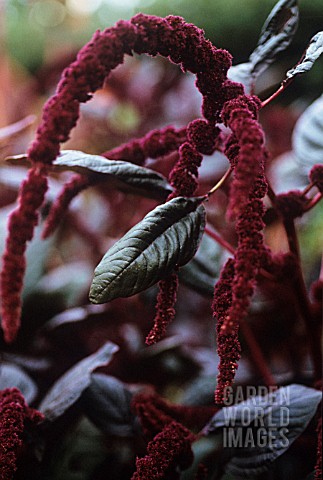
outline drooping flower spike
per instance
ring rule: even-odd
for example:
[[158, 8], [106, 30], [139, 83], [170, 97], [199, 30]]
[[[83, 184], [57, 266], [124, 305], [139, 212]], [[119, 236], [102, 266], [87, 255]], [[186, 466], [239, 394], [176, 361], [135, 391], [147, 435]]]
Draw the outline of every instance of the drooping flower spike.
[[17, 467], [17, 459], [23, 443], [23, 435], [26, 421], [32, 424], [37, 424], [44, 419], [41, 413], [27, 406], [23, 396], [17, 388], [8, 388], [0, 392], [0, 463], [1, 469], [0, 476], [1, 480], [11, 480]]
[[[198, 437], [188, 429], [194, 427], [200, 429], [207, 421], [217, 411], [217, 407], [206, 407], [175, 405], [168, 402], [155, 394], [146, 395], [144, 394], [136, 394], [132, 401], [132, 409], [139, 418], [144, 435], [150, 440], [147, 447], [147, 454], [144, 458], [137, 459], [136, 464], [137, 469], [132, 479], [133, 480], [156, 478], [165, 479], [179, 478], [179, 474], [178, 469], [184, 469], [189, 467], [192, 462], [193, 458], [191, 447], [192, 442]], [[207, 471], [203, 465], [199, 465], [196, 480], [206, 478]]]
[[194, 436], [191, 432], [175, 420], [164, 427], [164, 429], [149, 442], [147, 449], [147, 455], [142, 458], [137, 458], [136, 463], [136, 471], [132, 477], [132, 480], [176, 480], [180, 478], [180, 474], [178, 469], [185, 470], [192, 464], [194, 456], [191, 447]]
[[175, 420], [190, 429], [201, 430], [210, 418], [218, 411], [218, 407], [214, 406], [192, 406], [173, 404], [156, 394], [146, 394], [140, 393], [135, 395], [132, 401], [132, 409], [139, 418], [144, 435], [149, 439], [153, 438], [159, 432], [168, 424]]
[[240, 346], [238, 338], [239, 323], [245, 319], [255, 286], [257, 274], [269, 251], [264, 247], [262, 231], [264, 227], [263, 219], [264, 211], [263, 198], [267, 191], [267, 185], [264, 173], [264, 168], [266, 156], [262, 130], [255, 117], [260, 104], [256, 97], [241, 96], [237, 99], [226, 102], [222, 114], [224, 122], [231, 129], [232, 133], [227, 143], [226, 152], [228, 158], [234, 168], [234, 179], [231, 185], [228, 215], [236, 220], [235, 228], [238, 238], [238, 243], [233, 260], [229, 261], [224, 268], [214, 292], [213, 312], [217, 320], [217, 334], [218, 352], [220, 359], [218, 381], [215, 394], [216, 403], [222, 404], [225, 399], [225, 388], [232, 384], [240, 355]]
[[[44, 108], [41, 123], [37, 131], [35, 139], [28, 151], [28, 157], [32, 165], [31, 171], [19, 194], [18, 207], [10, 216], [8, 228], [9, 234], [6, 245], [1, 276], [2, 302], [2, 324], [6, 342], [13, 342], [19, 329], [21, 305], [20, 297], [23, 282], [26, 242], [32, 238], [34, 227], [38, 220], [38, 211], [43, 202], [47, 186], [46, 175], [51, 164], [59, 153], [61, 143], [66, 141], [78, 118], [80, 102], [86, 102], [96, 90], [102, 86], [105, 79], [112, 69], [122, 63], [125, 54], [144, 53], [154, 56], [158, 54], [168, 57], [173, 62], [179, 64], [184, 71], [189, 70], [197, 75], [197, 85], [203, 96], [203, 113], [208, 123], [204, 128], [205, 134], [209, 134], [215, 122], [219, 120], [222, 106], [225, 101], [237, 95], [237, 88], [241, 94], [242, 87], [236, 87], [225, 83], [227, 71], [231, 64], [231, 56], [226, 51], [217, 49], [204, 36], [203, 31], [193, 25], [185, 23], [182, 18], [170, 16], [164, 19], [140, 14], [127, 21], [120, 21], [113, 27], [101, 32], [97, 31], [89, 43], [81, 49], [75, 62], [65, 69], [54, 96], [48, 100]], [[197, 166], [200, 162], [198, 141], [192, 137], [187, 148], [191, 148], [197, 159], [192, 171], [185, 167], [188, 163], [185, 159], [186, 148], [180, 156], [180, 162], [184, 168], [178, 168], [178, 176], [174, 173], [172, 180], [178, 194], [195, 190], [194, 174]], [[28, 210], [24, 205], [27, 201], [29, 205]], [[19, 276], [16, 275], [19, 264]], [[218, 131], [214, 129], [215, 136]]]
[[231, 129], [238, 142], [239, 147], [236, 151], [237, 158], [234, 170], [235, 176], [231, 186], [230, 196], [229, 215], [236, 219], [236, 230], [238, 237], [238, 246], [235, 253], [235, 263], [234, 267], [235, 273], [232, 285], [232, 303], [222, 327], [222, 331], [228, 333], [232, 332], [234, 328], [246, 315], [255, 284], [256, 276], [260, 267], [263, 256], [268, 253], [264, 246], [262, 231], [264, 224], [262, 219], [264, 212], [264, 206], [262, 200], [267, 191], [267, 185], [264, 173], [266, 154], [262, 130], [256, 119], [257, 110], [261, 106], [256, 97], [241, 96], [237, 99], [227, 102], [223, 110], [223, 117], [225, 122]]
[[219, 370], [215, 395], [215, 402], [222, 405], [226, 399], [225, 394], [226, 388], [232, 384], [241, 354], [241, 349], [238, 337], [238, 325], [234, 325], [234, 330], [230, 333], [223, 332], [222, 328], [227, 317], [230, 308], [232, 304], [232, 285], [235, 273], [234, 268], [234, 259], [229, 259], [222, 270], [219, 280], [215, 287], [213, 305], [213, 314], [217, 321], [217, 346], [218, 354], [220, 359]]

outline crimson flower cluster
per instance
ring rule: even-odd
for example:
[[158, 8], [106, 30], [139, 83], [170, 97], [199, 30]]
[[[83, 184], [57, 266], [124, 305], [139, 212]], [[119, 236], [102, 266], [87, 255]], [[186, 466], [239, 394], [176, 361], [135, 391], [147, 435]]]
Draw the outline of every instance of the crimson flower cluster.
[[176, 480], [180, 478], [180, 473], [178, 469], [184, 470], [192, 464], [193, 460], [193, 453], [191, 449], [191, 444], [194, 437], [189, 430], [175, 420], [164, 427], [162, 431], [154, 437], [152, 441], [148, 443], [147, 450], [148, 454], [142, 458], [137, 458], [136, 463], [136, 471], [132, 477], [132, 480], [151, 480], [152, 478], [160, 480]]
[[[132, 479], [133, 480], [156, 478], [165, 480], [179, 478], [179, 474], [178, 469], [185, 469], [189, 467], [193, 460], [191, 444], [197, 437], [188, 429], [195, 428], [201, 428], [218, 409], [215, 407], [195, 407], [176, 405], [171, 404], [155, 394], [153, 395], [137, 394], [132, 401], [132, 409], [139, 418], [144, 434], [150, 441], [147, 448], [148, 455], [136, 461], [137, 470]], [[197, 475], [196, 480], [205, 478], [206, 469], [201, 463]]]
[[317, 429], [318, 434], [317, 451], [317, 462], [315, 468], [315, 475], [313, 479], [318, 480], [322, 478], [322, 416], [321, 416], [318, 422]]
[[23, 435], [26, 423], [38, 424], [44, 417], [37, 411], [27, 406], [23, 396], [17, 388], [8, 388], [0, 392], [0, 461], [1, 469], [0, 476], [1, 480], [11, 480], [16, 470], [16, 464], [19, 452], [23, 444]]
[[323, 193], [323, 165], [319, 164], [317, 164], [312, 168], [310, 172], [309, 177], [312, 183], [316, 185], [320, 192]]
[[[9, 218], [9, 235], [6, 246], [1, 277], [1, 285], [4, 301], [2, 307], [2, 318], [5, 337], [9, 342], [14, 340], [19, 328], [21, 304], [20, 299], [24, 269], [24, 255], [26, 242], [31, 239], [34, 226], [37, 222], [38, 216], [37, 212], [43, 201], [47, 186], [46, 176], [48, 169], [59, 153], [60, 143], [68, 140], [71, 129], [76, 125], [79, 114], [80, 103], [89, 100], [94, 92], [103, 85], [105, 79], [112, 69], [123, 62], [124, 54], [145, 53], [154, 56], [158, 54], [167, 57], [173, 62], [180, 65], [183, 71], [189, 70], [197, 75], [196, 84], [203, 96], [203, 113], [206, 121], [196, 121], [189, 125], [187, 130], [188, 138], [179, 149], [179, 158], [170, 177], [171, 182], [175, 188], [174, 195], [193, 195], [197, 185], [196, 179], [197, 169], [202, 159], [202, 153], [211, 153], [216, 146], [219, 131], [213, 124], [220, 119], [220, 113], [224, 102], [242, 92], [242, 86], [238, 86], [226, 80], [226, 73], [231, 64], [231, 57], [228, 52], [214, 47], [212, 43], [205, 39], [203, 31], [191, 24], [186, 24], [181, 17], [170, 16], [164, 19], [148, 15], [138, 14], [129, 21], [120, 21], [113, 27], [101, 32], [96, 32], [91, 41], [81, 49], [75, 62], [65, 69], [54, 96], [46, 103], [36, 137], [28, 151], [28, 157], [32, 165], [32, 170], [19, 197], [19, 205]], [[29, 231], [25, 228], [19, 228], [19, 236], [14, 233], [18, 227], [18, 223], [23, 226], [28, 223]], [[41, 189], [34, 180], [37, 173], [42, 184]], [[55, 223], [52, 219], [46, 233], [52, 230]], [[15, 269], [19, 265], [20, 274], [17, 279]], [[27, 200], [30, 205], [28, 212], [24, 206]]]

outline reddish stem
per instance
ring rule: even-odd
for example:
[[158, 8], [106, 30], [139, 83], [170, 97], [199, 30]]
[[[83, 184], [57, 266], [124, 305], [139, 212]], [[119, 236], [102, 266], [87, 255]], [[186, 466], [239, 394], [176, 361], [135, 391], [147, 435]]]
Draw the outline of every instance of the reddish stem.
[[234, 255], [235, 251], [234, 247], [225, 240], [215, 231], [209, 226], [206, 226], [204, 231], [205, 231], [206, 234], [212, 238], [219, 244], [224, 248], [230, 253]]
[[284, 80], [281, 84], [279, 88], [268, 98], [261, 103], [261, 108], [263, 108], [266, 106], [280, 95], [287, 87], [290, 84], [294, 77], [293, 78], [289, 78]]
[[310, 210], [311, 209], [316, 206], [323, 197], [323, 194], [320, 192], [319, 192], [312, 198], [304, 209], [304, 212], [306, 212]]
[[245, 320], [240, 323], [240, 327], [247, 345], [248, 347], [249, 353], [253, 361], [253, 364], [263, 378], [266, 386], [271, 386], [275, 385], [275, 381], [267, 365], [267, 363], [263, 355], [262, 351], [256, 338], [253, 332], [248, 323]]
[[305, 197], [310, 190], [315, 186], [315, 183], [311, 182], [310, 184], [305, 187], [302, 193], [303, 196]]
[[321, 350], [320, 337], [317, 333], [315, 321], [313, 317], [310, 303], [308, 298], [307, 291], [300, 263], [299, 245], [295, 225], [293, 219], [284, 219], [284, 225], [288, 240], [290, 251], [294, 254], [297, 259], [297, 264], [295, 268], [295, 276], [291, 282], [296, 301], [298, 304], [299, 310], [304, 322], [307, 332], [310, 348], [310, 356], [311, 354], [314, 370], [314, 375], [316, 380], [321, 378], [322, 372], [322, 354]]
[[[294, 255], [297, 260], [297, 265], [295, 269], [295, 275], [291, 282], [292, 289], [301, 315], [303, 319], [306, 329], [310, 347], [310, 353], [314, 369], [314, 373], [315, 379], [321, 379], [322, 369], [322, 354], [321, 350], [320, 337], [317, 333], [315, 321], [313, 317], [301, 266], [300, 251], [298, 239], [296, 230], [294, 220], [286, 217], [283, 222], [287, 237], [290, 252]], [[268, 195], [274, 207], [276, 203], [276, 195], [270, 185], [268, 185]], [[319, 194], [310, 202], [311, 208], [321, 199], [322, 195]]]

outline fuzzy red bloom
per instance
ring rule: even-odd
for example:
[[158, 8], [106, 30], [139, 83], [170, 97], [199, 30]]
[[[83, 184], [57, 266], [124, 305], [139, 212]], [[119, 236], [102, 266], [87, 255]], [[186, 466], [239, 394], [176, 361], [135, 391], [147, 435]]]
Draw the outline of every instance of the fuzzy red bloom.
[[32, 239], [34, 228], [38, 220], [38, 216], [37, 211], [43, 202], [44, 195], [47, 188], [47, 180], [44, 174], [44, 169], [36, 166], [29, 171], [27, 179], [22, 183], [19, 195], [19, 205], [11, 214], [9, 218], [8, 228], [9, 232], [3, 257], [3, 268], [1, 274], [1, 286], [2, 300], [1, 309], [2, 327], [5, 341], [9, 343], [15, 339], [20, 326], [21, 303], [20, 296], [25, 268], [25, 258], [26, 242]]
[[149, 438], [151, 438], [162, 430], [164, 426], [175, 420], [180, 423], [191, 429], [196, 428], [200, 430], [207, 422], [218, 410], [218, 408], [214, 406], [208, 407], [191, 406], [172, 404], [155, 394], [137, 394], [132, 401], [132, 408], [133, 410], [139, 418], [144, 434]]
[[[68, 140], [71, 129], [75, 126], [79, 115], [79, 104], [90, 99], [92, 94], [103, 85], [105, 79], [112, 69], [122, 63], [125, 54], [146, 53], [153, 56], [159, 54], [180, 65], [182, 69], [196, 73], [201, 90], [205, 90], [205, 102], [210, 96], [209, 115], [205, 117], [210, 121], [219, 116], [223, 103], [227, 98], [221, 85], [225, 83], [227, 71], [231, 63], [231, 56], [223, 50], [219, 50], [204, 38], [204, 32], [193, 25], [185, 23], [182, 18], [170, 16], [164, 19], [139, 13], [129, 21], [122, 21], [102, 32], [97, 31], [89, 42], [80, 51], [75, 62], [65, 69], [54, 96], [48, 100], [43, 110], [42, 119], [35, 138], [28, 151], [28, 158], [37, 170], [32, 170], [20, 193], [19, 207], [11, 216], [9, 222], [9, 237], [3, 263], [2, 281], [1, 285], [3, 298], [2, 317], [6, 341], [13, 341], [18, 330], [21, 305], [20, 301], [25, 265], [24, 254], [26, 242], [32, 238], [34, 226], [37, 222], [37, 211], [42, 204], [47, 187], [45, 178], [46, 168], [50, 166], [59, 153], [60, 143]], [[185, 173], [186, 177], [182, 186], [178, 185], [177, 194], [193, 194], [197, 184], [184, 156], [180, 160], [184, 168], [178, 168], [178, 173], [173, 175], [175, 181]], [[192, 146], [193, 153], [199, 155], [193, 134]], [[37, 177], [42, 183], [41, 188], [36, 187]], [[29, 203], [28, 212], [24, 206], [25, 201]], [[18, 235], [14, 233], [17, 228], [21, 229]], [[215, 101], [213, 91], [217, 91]], [[228, 91], [232, 86], [226, 84]], [[205, 128], [209, 133], [211, 127]], [[40, 174], [39, 166], [43, 166]]]
[[178, 285], [178, 275], [174, 272], [169, 275], [169, 277], [159, 282], [159, 292], [157, 298], [155, 322], [153, 327], [146, 339], [147, 345], [151, 345], [157, 342], [164, 336], [167, 327], [174, 317], [175, 313], [174, 305], [176, 301]]
[[318, 480], [322, 479], [322, 417], [321, 415], [317, 426], [317, 431], [318, 435], [317, 440], [317, 459], [315, 467], [315, 471], [314, 480]]
[[178, 150], [179, 146], [186, 141], [186, 128], [176, 129], [171, 126], [169, 126], [162, 129], [153, 130], [140, 139], [133, 140], [111, 150], [105, 152], [101, 155], [109, 159], [128, 161], [135, 164], [142, 165], [147, 158], [157, 158], [168, 154], [174, 151]]
[[307, 200], [301, 191], [289, 191], [288, 193], [277, 195], [275, 201], [275, 206], [283, 217], [284, 218], [294, 219], [303, 215]]
[[[264, 138], [262, 130], [259, 124], [255, 118], [261, 102], [255, 97], [241, 96], [236, 99], [226, 102], [222, 112], [222, 117], [226, 126], [230, 127], [236, 140], [235, 147], [235, 175], [231, 186], [230, 199], [228, 214], [230, 218], [234, 219], [241, 212], [248, 201], [249, 195], [256, 179], [261, 172], [261, 167], [264, 161], [265, 154], [264, 147]], [[232, 149], [232, 141], [230, 145]], [[239, 148], [237, 152], [237, 145]]]
[[0, 392], [0, 463], [1, 467], [0, 472], [0, 480], [11, 480], [16, 470], [16, 463], [20, 448], [23, 444], [23, 434], [26, 420], [36, 424], [42, 420], [43, 416], [37, 411], [28, 407], [25, 402], [24, 398], [18, 389], [14, 388], [9, 388]]
[[235, 273], [233, 259], [229, 259], [222, 270], [220, 278], [215, 287], [213, 305], [213, 314], [217, 320], [217, 349], [220, 360], [215, 397], [216, 404], [223, 404], [225, 400], [224, 394], [225, 388], [231, 385], [236, 371], [241, 354], [241, 349], [238, 337], [238, 325], [235, 325], [233, 330], [230, 334], [223, 331], [223, 325], [228, 316], [228, 312], [232, 304], [232, 285]]
[[81, 175], [75, 175], [64, 187], [52, 206], [48, 216], [46, 220], [46, 224], [42, 236], [45, 240], [47, 238], [54, 232], [61, 221], [70, 203], [75, 196], [89, 186], [90, 182], [88, 178]]
[[319, 165], [314, 165], [310, 172], [309, 177], [312, 183], [314, 183], [322, 194], [323, 192], [323, 165], [321, 164], [317, 164]]
[[267, 257], [268, 253], [264, 246], [262, 230], [264, 226], [262, 218], [264, 213], [264, 208], [262, 198], [265, 194], [267, 185], [264, 177], [260, 176], [254, 186], [252, 194], [250, 194], [248, 202], [239, 216], [236, 225], [236, 231], [238, 235], [238, 246], [235, 253], [234, 264], [235, 273], [232, 285], [232, 304], [229, 309], [228, 313], [221, 327], [223, 333], [233, 333], [241, 321], [246, 317], [251, 297], [253, 293], [256, 281], [256, 277], [264, 257]]
[[262, 230], [264, 226], [263, 220], [264, 208], [262, 200], [267, 191], [267, 185], [264, 174], [264, 165], [266, 157], [266, 151], [264, 147], [264, 138], [262, 130], [256, 119], [256, 115], [261, 102], [255, 97], [241, 96], [225, 103], [222, 113], [223, 122], [232, 129], [232, 135], [227, 145], [226, 150], [229, 155], [229, 159], [234, 167], [235, 176], [230, 189], [229, 217], [236, 219], [236, 230], [238, 237], [238, 246], [235, 253], [234, 266], [235, 273], [232, 285], [232, 303], [221, 326], [222, 333], [235, 335], [239, 322], [245, 318], [255, 284], [255, 281], [263, 256], [268, 254], [263, 244]]
[[191, 444], [195, 437], [192, 433], [178, 422], [174, 421], [163, 427], [165, 428], [150, 441], [147, 447], [148, 454], [144, 457], [136, 460], [136, 471], [131, 480], [176, 480], [180, 478], [179, 469], [183, 470], [188, 468], [193, 462], [193, 453], [191, 449]]

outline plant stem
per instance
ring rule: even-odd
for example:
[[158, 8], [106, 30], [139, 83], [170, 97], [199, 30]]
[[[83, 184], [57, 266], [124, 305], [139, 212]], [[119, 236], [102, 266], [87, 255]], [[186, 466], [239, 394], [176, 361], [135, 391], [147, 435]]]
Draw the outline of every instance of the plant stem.
[[[287, 237], [290, 252], [295, 256], [296, 260], [295, 275], [291, 280], [291, 284], [299, 310], [304, 322], [306, 329], [310, 347], [310, 353], [314, 369], [315, 379], [320, 379], [322, 374], [322, 356], [320, 340], [312, 313], [311, 306], [309, 301], [303, 273], [301, 267], [300, 249], [297, 234], [295, 227], [294, 219], [284, 218], [283, 223]], [[276, 195], [270, 185], [268, 185], [268, 195], [274, 207], [275, 206], [276, 200]], [[322, 195], [320, 194], [320, 198], [314, 197], [314, 199], [310, 202], [311, 208], [320, 200]]]
[[222, 186], [223, 184], [230, 175], [233, 169], [231, 166], [230, 166], [225, 173], [217, 183], [217, 184], [212, 187], [211, 189], [205, 196], [206, 199]]
[[267, 363], [263, 355], [262, 351], [256, 338], [249, 324], [245, 320], [240, 323], [240, 327], [249, 350], [249, 353], [253, 360], [253, 364], [257, 369], [265, 382], [266, 386], [271, 386], [275, 385], [275, 381], [267, 365]]
[[225, 240], [214, 230], [209, 226], [206, 226], [204, 231], [205, 231], [206, 234], [212, 238], [219, 244], [224, 248], [230, 253], [234, 255], [235, 254], [235, 250], [234, 247]]
[[302, 193], [302, 197], [303, 196], [305, 197], [308, 192], [315, 186], [315, 183], [311, 183], [307, 185], [304, 189]]
[[268, 104], [279, 96], [287, 87], [290, 84], [294, 77], [286, 79], [281, 83], [281, 84], [279, 88], [268, 98], [262, 102], [261, 107], [262, 108], [263, 108], [268, 105]]
[[319, 192], [312, 198], [304, 209], [304, 212], [306, 212], [310, 210], [311, 209], [316, 206], [323, 197], [323, 194], [320, 192]]
[[301, 315], [303, 319], [306, 329], [310, 347], [310, 354], [312, 359], [314, 370], [314, 375], [316, 380], [321, 378], [322, 372], [322, 363], [320, 337], [317, 334], [317, 330], [314, 318], [313, 317], [302, 270], [300, 264], [300, 253], [298, 240], [294, 222], [293, 219], [284, 219], [284, 225], [288, 240], [290, 250], [295, 256], [297, 260], [297, 263], [295, 267], [295, 275], [292, 279], [291, 283], [299, 309]]

